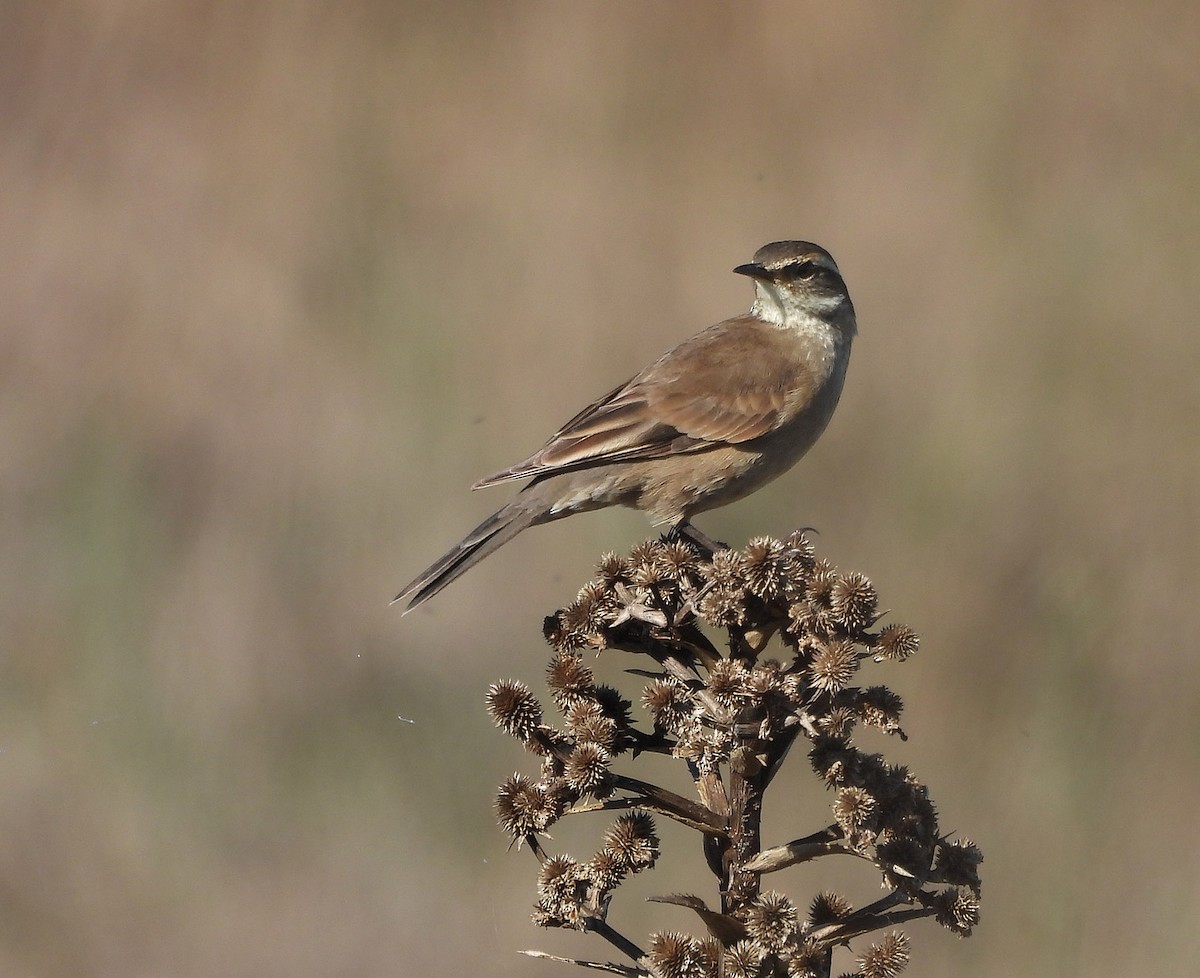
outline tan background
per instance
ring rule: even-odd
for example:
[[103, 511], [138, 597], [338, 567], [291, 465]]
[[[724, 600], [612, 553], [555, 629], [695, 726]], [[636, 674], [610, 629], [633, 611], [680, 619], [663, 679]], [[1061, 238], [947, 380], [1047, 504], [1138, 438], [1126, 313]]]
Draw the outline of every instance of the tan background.
[[[602, 513], [526, 534], [419, 613], [402, 620], [387, 598], [505, 495], [467, 493], [470, 481], [522, 456], [578, 407], [690, 332], [747, 306], [749, 285], [728, 271], [775, 237], [811, 237], [834, 252], [850, 284], [862, 326], [841, 408], [825, 439], [796, 472], [701, 525], [728, 540], [815, 524], [823, 554], [875, 578], [885, 605], [923, 634], [923, 652], [908, 665], [875, 672], [905, 697], [910, 743], [881, 745], [928, 781], [946, 824], [984, 846], [984, 925], [965, 943], [927, 924], [912, 927], [915, 975], [1192, 974], [1199, 954], [1200, 673], [1192, 611], [1200, 590], [1198, 359], [1200, 348], [1200, 13], [1193, 3], [518, 3], [354, 4], [37, 3], [2, 6], [0, 73], [0, 974], [42, 976], [554, 975], [570, 971], [517, 957], [529, 945], [609, 958], [599, 939], [531, 929], [532, 861], [507, 851], [488, 811], [494, 784], [526, 760], [489, 727], [480, 699], [492, 678], [541, 676], [540, 617], [569, 598], [602, 548], [627, 548], [646, 532], [637, 513]], [[648, 927], [693, 927], [681, 910], [641, 904], [648, 893], [710, 888], [690, 835], [666, 830], [662, 868], [619, 894], [613, 920], [642, 941]], [[770, 839], [821, 825], [826, 802], [798, 758], [767, 816]], [[859, 902], [877, 893], [854, 865], [835, 867]], [[775, 882], [806, 901], [821, 876], [799, 871]], [[601, 822], [557, 833], [584, 856]]]

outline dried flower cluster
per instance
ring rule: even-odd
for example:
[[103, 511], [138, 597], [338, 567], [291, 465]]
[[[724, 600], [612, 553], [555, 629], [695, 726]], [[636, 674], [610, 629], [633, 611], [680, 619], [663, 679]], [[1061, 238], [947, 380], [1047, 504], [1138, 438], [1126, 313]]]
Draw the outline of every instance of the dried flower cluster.
[[[709, 552], [682, 538], [643, 542], [627, 558], [608, 554], [572, 604], [546, 619], [545, 636], [554, 649], [545, 677], [559, 721], [548, 724], [541, 703], [525, 683], [505, 680], [490, 687], [487, 706], [498, 726], [542, 759], [537, 780], [516, 773], [502, 784], [495, 803], [499, 822], [518, 844], [527, 844], [540, 861], [536, 923], [598, 932], [630, 959], [631, 963], [574, 962], [616, 973], [674, 978], [829, 976], [834, 946], [925, 916], [966, 937], [979, 919], [981, 853], [972, 843], [943, 836], [926, 788], [906, 769], [856, 747], [851, 736], [859, 724], [902, 737], [900, 697], [882, 685], [862, 685], [859, 672], [866, 662], [903, 661], [918, 650], [918, 638], [906, 625], [879, 625], [877, 593], [865, 575], [841, 572], [816, 556], [807, 534], [798, 531], [786, 539], [754, 538], [745, 549]], [[645, 950], [611, 928], [605, 918], [614, 889], [630, 874], [653, 867], [660, 849], [652, 813], [675, 820], [702, 833], [704, 857], [719, 883], [719, 909], [690, 894], [657, 898], [694, 911], [708, 933], [703, 939], [673, 932], [653, 934]], [[759, 841], [763, 796], [798, 736], [808, 739], [810, 765], [831, 794], [831, 823], [808, 835], [764, 849]], [[785, 894], [761, 891], [761, 876], [828, 855], [847, 855], [872, 865], [882, 880], [886, 896], [856, 911], [840, 894], [820, 893], [803, 913]], [[545, 852], [540, 838], [564, 814], [624, 809], [593, 856], [584, 861]], [[622, 693], [597, 681], [583, 654], [617, 649], [648, 657], [648, 665], [631, 671], [648, 678], [639, 698], [650, 723], [639, 727]], [[696, 801], [613, 770], [614, 759], [644, 752], [666, 753], [685, 763], [699, 795]], [[856, 973], [867, 978], [892, 978], [908, 961], [908, 939], [894, 930], [857, 956]], [[763, 656], [772, 637], [781, 645], [778, 659]], [[723, 651], [707, 636], [705, 627], [722, 636]]]

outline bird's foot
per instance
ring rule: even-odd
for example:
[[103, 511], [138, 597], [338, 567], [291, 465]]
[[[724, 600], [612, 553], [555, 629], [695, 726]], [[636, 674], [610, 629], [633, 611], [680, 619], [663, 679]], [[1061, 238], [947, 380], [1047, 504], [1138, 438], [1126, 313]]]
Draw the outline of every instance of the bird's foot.
[[672, 526], [667, 535], [667, 539], [683, 539], [695, 545], [710, 555], [720, 550], [729, 549], [727, 544], [713, 540], [688, 521], [684, 520]]

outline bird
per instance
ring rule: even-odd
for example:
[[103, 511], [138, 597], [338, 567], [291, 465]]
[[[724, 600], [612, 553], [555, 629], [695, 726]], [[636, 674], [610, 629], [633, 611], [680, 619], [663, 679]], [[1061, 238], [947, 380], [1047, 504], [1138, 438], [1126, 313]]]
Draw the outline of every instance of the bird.
[[653, 525], [687, 537], [711, 550], [714, 544], [689, 522], [696, 515], [746, 496], [792, 467], [822, 435], [840, 398], [857, 327], [854, 309], [838, 266], [828, 251], [812, 242], [791, 240], [768, 243], [733, 271], [754, 281], [755, 297], [748, 312], [717, 323], [680, 343], [627, 381], [586, 406], [526, 459], [476, 482], [475, 489], [528, 479], [522, 490], [401, 590], [392, 603], [406, 601], [405, 615], [529, 527], [617, 504], [643, 511]]

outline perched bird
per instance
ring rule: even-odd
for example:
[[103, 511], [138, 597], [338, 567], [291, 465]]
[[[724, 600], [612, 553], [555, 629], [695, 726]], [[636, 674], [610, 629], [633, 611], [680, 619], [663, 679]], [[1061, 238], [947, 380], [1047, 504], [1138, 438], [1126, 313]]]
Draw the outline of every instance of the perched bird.
[[473, 488], [529, 478], [520, 492], [396, 595], [411, 611], [526, 528], [595, 509], [619, 504], [643, 510], [654, 526], [664, 525], [712, 546], [688, 521], [696, 514], [741, 498], [783, 473], [804, 455], [824, 430], [839, 400], [857, 326], [853, 306], [836, 263], [825, 249], [805, 241], [779, 241], [760, 248], [752, 261], [733, 270], [753, 279], [757, 294], [748, 313], [720, 322], [676, 346], [638, 374], [580, 411], [528, 459], [479, 481]]

